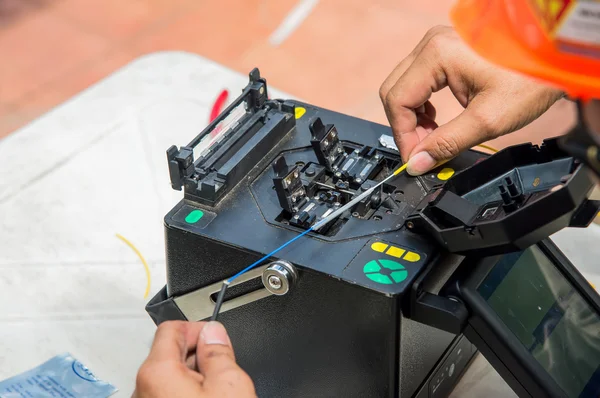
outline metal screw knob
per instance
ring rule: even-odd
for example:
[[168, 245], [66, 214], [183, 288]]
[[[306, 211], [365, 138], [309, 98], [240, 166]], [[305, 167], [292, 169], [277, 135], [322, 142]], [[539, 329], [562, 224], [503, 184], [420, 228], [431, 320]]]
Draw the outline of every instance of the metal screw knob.
[[298, 278], [297, 272], [290, 262], [279, 260], [272, 263], [263, 271], [262, 280], [264, 286], [269, 292], [275, 295], [285, 295], [295, 283]]
[[281, 288], [283, 284], [281, 280], [278, 276], [272, 275], [268, 278], [268, 283], [270, 287], [276, 290], [282, 289]]

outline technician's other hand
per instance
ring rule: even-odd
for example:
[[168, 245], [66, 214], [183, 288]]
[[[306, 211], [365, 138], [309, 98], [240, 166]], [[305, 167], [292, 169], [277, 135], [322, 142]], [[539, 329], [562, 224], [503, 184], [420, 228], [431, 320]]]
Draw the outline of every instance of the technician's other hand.
[[232, 346], [225, 328], [219, 323], [171, 321], [163, 323], [158, 328], [150, 354], [139, 370], [136, 381], [136, 389], [132, 398], [176, 397], [255, 398], [256, 394], [252, 380], [236, 363]]
[[[517, 130], [532, 122], [552, 106], [562, 95], [561, 91], [541, 84], [523, 76], [495, 67], [470, 50], [453, 29], [448, 27], [437, 27], [430, 30], [410, 55], [399, 64], [382, 85], [380, 95], [398, 147], [403, 159], [408, 161], [407, 171], [412, 175], [420, 175], [430, 170], [442, 161], [451, 159], [462, 151], [486, 141]], [[435, 122], [436, 110], [429, 101], [432, 94], [448, 86], [456, 98], [465, 109], [460, 115], [445, 125], [439, 126]]]

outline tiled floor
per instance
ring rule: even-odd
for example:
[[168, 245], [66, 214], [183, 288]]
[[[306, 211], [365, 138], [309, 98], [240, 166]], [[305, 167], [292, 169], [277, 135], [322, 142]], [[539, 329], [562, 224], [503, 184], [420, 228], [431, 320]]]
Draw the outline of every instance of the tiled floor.
[[[200, 54], [243, 73], [257, 65], [271, 85], [319, 105], [383, 123], [386, 121], [377, 93], [380, 84], [392, 69], [413, 47], [432, 25], [449, 23], [447, 15], [453, 0], [383, 0], [368, 2], [361, 0], [320, 0], [299, 27], [279, 45], [270, 44], [269, 38], [289, 13], [302, 1], [294, 0], [0, 0], [0, 138], [37, 117], [142, 54], [164, 50], [183, 50]], [[561, 104], [541, 119], [518, 134], [497, 140], [497, 147], [520, 141], [539, 141], [540, 137], [559, 134], [572, 122], [573, 113], [570, 104]], [[462, 110], [447, 90], [433, 98], [438, 110], [438, 120], [443, 123]]]

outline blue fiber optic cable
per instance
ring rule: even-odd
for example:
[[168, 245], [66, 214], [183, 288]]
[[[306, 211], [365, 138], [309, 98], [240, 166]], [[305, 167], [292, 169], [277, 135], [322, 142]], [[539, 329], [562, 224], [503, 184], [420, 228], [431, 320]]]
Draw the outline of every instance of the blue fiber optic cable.
[[223, 302], [225, 292], [227, 288], [234, 280], [240, 276], [263, 262], [268, 259], [276, 253], [283, 249], [292, 243], [315, 229], [313, 228], [321, 223], [319, 223], [314, 226], [310, 228], [286, 242], [274, 250], [253, 263], [225, 281], [224, 281], [216, 301], [214, 311], [210, 321], [216, 321], [219, 312]]
[[245, 273], [269, 258], [298, 239], [312, 231], [313, 231], [314, 227], [312, 227], [307, 230], [286, 242], [271, 252], [239, 272], [227, 280], [225, 282], [229, 284], [238, 277]]
[[372, 193], [375, 189], [399, 174], [406, 169], [407, 164], [404, 164], [394, 171], [394, 172], [374, 186], [361, 194], [345, 205], [330, 214], [305, 231], [286, 242], [271, 252], [242, 270], [233, 276], [223, 282], [223, 284], [216, 301], [214, 311], [210, 321], [214, 321], [216, 320], [224, 299], [225, 292], [228, 286], [237, 278], [258, 265], [289, 245], [312, 231], [315, 231], [332, 221], [345, 211], [359, 202]]

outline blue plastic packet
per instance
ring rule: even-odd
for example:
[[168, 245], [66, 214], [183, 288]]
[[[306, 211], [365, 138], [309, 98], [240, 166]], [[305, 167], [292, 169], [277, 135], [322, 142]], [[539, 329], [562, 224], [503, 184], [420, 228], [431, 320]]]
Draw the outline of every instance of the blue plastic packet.
[[110, 384], [97, 379], [89, 369], [68, 353], [56, 356], [35, 368], [0, 382], [0, 398], [58, 398], [77, 398], [81, 397], [92, 398], [107, 398], [118, 390]]

